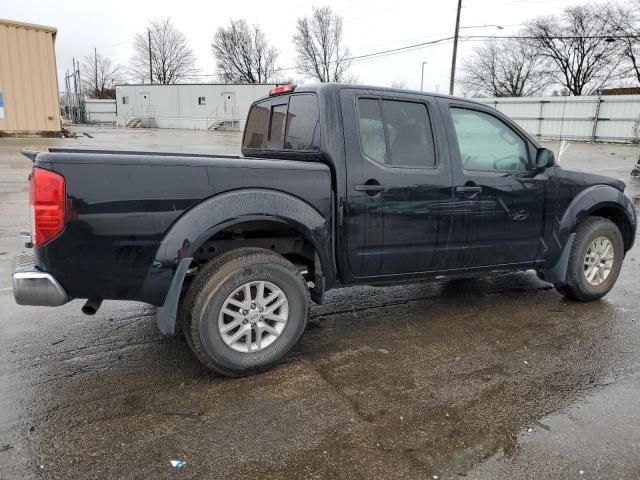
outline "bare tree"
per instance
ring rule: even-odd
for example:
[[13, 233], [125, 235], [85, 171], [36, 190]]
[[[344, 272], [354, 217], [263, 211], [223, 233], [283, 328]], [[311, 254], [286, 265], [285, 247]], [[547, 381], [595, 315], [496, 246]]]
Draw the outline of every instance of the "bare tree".
[[549, 16], [536, 18], [527, 25], [525, 35], [531, 37], [531, 44], [539, 50], [540, 55], [549, 60], [553, 67], [548, 71], [552, 80], [567, 88], [572, 95], [580, 95], [593, 93], [604, 86], [611, 80], [618, 77], [621, 57], [619, 44], [609, 37], [614, 29], [612, 18], [606, 7], [599, 5], [588, 4], [566, 8], [560, 16]]
[[640, 85], [640, 0], [636, 0], [633, 4], [613, 6], [609, 12], [613, 19], [616, 36], [616, 41], [622, 42], [623, 70], [623, 74], [628, 77], [633, 77], [636, 82]]
[[488, 40], [481, 46], [474, 48], [471, 58], [467, 59], [463, 68], [463, 76], [460, 82], [466, 93], [473, 96], [515, 97], [535, 95], [544, 90], [550, 83], [543, 68], [544, 60], [533, 46], [520, 40], [510, 40], [504, 41]]
[[217, 62], [217, 67], [224, 81], [234, 83], [266, 83], [272, 79], [276, 70], [275, 65], [279, 53], [276, 48], [269, 46], [264, 33], [259, 25], [249, 26], [245, 19], [235, 20], [230, 20], [228, 27], [219, 27], [215, 35], [212, 45], [213, 54]]
[[404, 80], [397, 80], [391, 82], [390, 87], [394, 89], [407, 89], [407, 82]]
[[171, 17], [159, 20], [154, 20], [149, 23], [145, 31], [137, 34], [134, 39], [134, 54], [130, 62], [130, 72], [136, 78], [149, 79], [150, 83], [167, 84], [175, 84], [185, 80], [197, 72], [195, 55], [189, 45], [185, 35], [176, 29], [172, 22]]
[[82, 73], [82, 82], [83, 90], [90, 98], [97, 99], [111, 99], [115, 98], [115, 85], [122, 80], [124, 75], [123, 68], [119, 65], [113, 65], [111, 59], [94, 52], [94, 54], [86, 57], [81, 69]]
[[293, 39], [294, 45], [298, 53], [296, 61], [296, 66], [298, 73], [314, 78], [322, 82], [337, 82], [352, 81], [347, 72], [350, 65], [348, 48], [343, 45], [343, 24], [342, 17], [334, 13], [330, 7], [314, 8], [311, 17], [298, 18], [296, 32]]

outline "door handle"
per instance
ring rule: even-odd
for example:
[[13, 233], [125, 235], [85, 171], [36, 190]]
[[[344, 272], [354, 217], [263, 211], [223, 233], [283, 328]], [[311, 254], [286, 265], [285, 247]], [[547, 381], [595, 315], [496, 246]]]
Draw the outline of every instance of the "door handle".
[[459, 193], [479, 193], [483, 190], [481, 186], [459, 186], [457, 187], [456, 188], [456, 192]]
[[387, 186], [381, 185], [369, 185], [366, 184], [362, 185], [355, 185], [355, 191], [374, 192], [379, 192], [387, 190]]
[[388, 189], [388, 187], [384, 185], [380, 185], [376, 180], [370, 180], [363, 184], [355, 185], [354, 188], [356, 191], [360, 191], [365, 193], [370, 196], [374, 196]]
[[473, 198], [483, 191], [481, 186], [473, 185], [467, 185], [465, 186], [459, 186], [455, 187], [455, 192], [464, 194], [467, 198]]

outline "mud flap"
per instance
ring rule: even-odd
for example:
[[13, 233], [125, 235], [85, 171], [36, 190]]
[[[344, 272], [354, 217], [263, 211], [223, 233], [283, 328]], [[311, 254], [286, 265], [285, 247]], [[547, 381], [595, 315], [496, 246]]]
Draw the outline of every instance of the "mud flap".
[[569, 238], [564, 247], [561, 256], [553, 267], [545, 271], [540, 277], [545, 281], [554, 284], [561, 284], [565, 282], [569, 259], [576, 234], [572, 233]]
[[178, 305], [183, 284], [186, 273], [192, 261], [192, 258], [183, 258], [180, 262], [175, 272], [168, 292], [163, 306], [157, 308], [156, 312], [157, 318], [157, 324], [160, 331], [163, 335], [169, 336], [174, 335], [176, 322]]

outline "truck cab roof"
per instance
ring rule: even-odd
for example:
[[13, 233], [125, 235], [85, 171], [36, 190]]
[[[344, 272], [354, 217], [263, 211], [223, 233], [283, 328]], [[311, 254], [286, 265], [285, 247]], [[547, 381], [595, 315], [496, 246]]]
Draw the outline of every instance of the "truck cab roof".
[[[395, 88], [361, 84], [342, 83], [332, 82], [316, 83], [298, 85], [293, 85], [294, 91], [289, 91], [279, 95], [286, 95], [296, 93], [302, 93], [309, 92], [327, 94], [336, 94], [343, 89], [353, 89], [412, 95], [422, 95], [432, 97], [454, 99], [481, 106], [486, 106], [486, 104], [470, 99], [457, 96], [446, 95], [437, 93]], [[262, 101], [269, 98], [273, 98], [273, 95], [259, 98], [255, 103]]]

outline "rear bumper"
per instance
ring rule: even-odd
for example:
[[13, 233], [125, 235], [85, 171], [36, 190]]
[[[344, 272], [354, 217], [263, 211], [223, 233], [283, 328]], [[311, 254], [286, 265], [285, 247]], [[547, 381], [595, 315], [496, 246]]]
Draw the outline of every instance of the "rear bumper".
[[44, 306], [59, 306], [69, 302], [69, 297], [64, 289], [56, 279], [49, 273], [42, 271], [37, 264], [37, 259], [31, 246], [31, 238], [29, 234], [21, 233], [21, 242], [22, 248], [16, 259], [16, 266], [12, 278], [12, 285], [15, 302], [21, 305]]
[[68, 296], [63, 288], [50, 273], [35, 271], [21, 271], [19, 272], [14, 272], [12, 280], [14, 298], [16, 302], [21, 305], [44, 306], [59, 306], [68, 302]]

